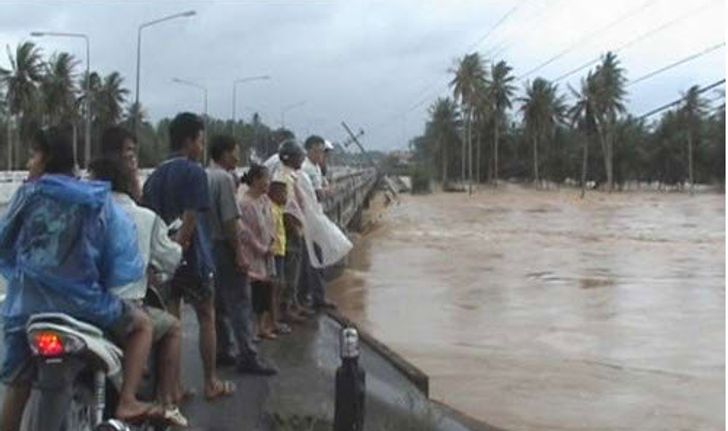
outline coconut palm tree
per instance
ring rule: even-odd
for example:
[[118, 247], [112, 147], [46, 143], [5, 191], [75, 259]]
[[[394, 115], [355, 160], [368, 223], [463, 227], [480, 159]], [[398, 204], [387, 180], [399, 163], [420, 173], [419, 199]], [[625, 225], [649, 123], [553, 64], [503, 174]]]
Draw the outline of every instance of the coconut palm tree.
[[701, 97], [699, 86], [695, 85], [690, 88], [684, 95], [683, 102], [678, 114], [685, 132], [687, 146], [688, 166], [688, 176], [690, 187], [690, 192], [693, 193], [694, 183], [694, 147], [696, 138], [698, 138], [702, 121], [707, 109], [707, 101]]
[[455, 75], [450, 84], [453, 88], [453, 92], [455, 99], [459, 101], [465, 113], [466, 127], [466, 136], [463, 140], [462, 163], [462, 179], [464, 182], [466, 175], [465, 169], [466, 163], [466, 154], [470, 153], [470, 178], [472, 183], [472, 126], [473, 112], [474, 108], [477, 103], [477, 96], [478, 88], [486, 84], [486, 73], [481, 56], [478, 52], [466, 55], [459, 61], [456, 69], [451, 70]]
[[111, 125], [117, 124], [122, 118], [124, 104], [129, 93], [129, 90], [123, 87], [123, 79], [119, 72], [114, 71], [105, 77], [98, 91], [96, 105], [99, 111], [99, 121], [102, 129]]
[[598, 134], [599, 126], [596, 116], [596, 111], [595, 106], [597, 102], [598, 92], [598, 84], [594, 72], [590, 71], [586, 78], [582, 79], [579, 92], [570, 87], [572, 94], [576, 101], [569, 111], [568, 116], [572, 125], [583, 134], [583, 153], [581, 175], [581, 197], [583, 198], [585, 194], [588, 162], [588, 157], [589, 143], [595, 134]]
[[618, 118], [626, 110], [624, 100], [626, 95], [624, 70], [616, 56], [613, 52], [607, 52], [602, 58], [601, 63], [597, 66], [594, 77], [597, 82], [597, 88], [595, 106], [595, 117], [599, 125], [599, 136], [604, 160], [607, 179], [607, 186], [609, 191], [613, 191], [613, 158], [614, 136]]
[[512, 84], [515, 78], [511, 73], [512, 69], [505, 61], [501, 61], [492, 66], [490, 90], [493, 107], [494, 140], [493, 167], [494, 179], [496, 186], [498, 181], [498, 154], [500, 126], [506, 122], [506, 116], [507, 110], [511, 108], [511, 99], [516, 87]]
[[431, 118], [428, 125], [429, 131], [433, 134], [437, 144], [437, 149], [442, 166], [441, 176], [443, 188], [446, 188], [448, 181], [448, 168], [450, 164], [451, 156], [449, 149], [454, 147], [458, 140], [458, 132], [460, 125], [460, 115], [457, 108], [457, 104], [451, 98], [438, 98], [434, 104], [430, 107], [429, 111]]
[[51, 125], [56, 125], [71, 118], [75, 109], [75, 101], [77, 93], [77, 89], [74, 82], [75, 76], [74, 69], [80, 63], [72, 56], [66, 52], [54, 54], [45, 65], [45, 72], [41, 82], [41, 91], [42, 95], [43, 111], [46, 122]]
[[491, 100], [490, 84], [486, 80], [485, 84], [478, 87], [476, 95], [476, 104], [474, 108], [473, 115], [476, 126], [476, 184], [482, 181], [481, 169], [482, 165], [482, 156], [483, 150], [482, 145], [482, 137], [485, 133], [486, 127], [493, 118], [493, 104]]
[[[0, 82], [5, 88], [5, 94], [10, 116], [14, 117], [14, 121], [8, 120], [8, 128], [14, 122], [20, 130], [16, 130], [16, 135], [23, 136], [27, 129], [22, 126], [29, 122], [30, 116], [36, 109], [38, 86], [43, 76], [43, 62], [41, 50], [33, 42], [24, 42], [17, 46], [14, 54], [7, 47], [10, 69], [0, 68]], [[8, 169], [13, 169], [13, 148], [15, 144], [10, 142], [8, 146]], [[16, 150], [14, 158], [19, 159]], [[8, 137], [12, 135], [8, 130]]]
[[539, 168], [539, 144], [543, 139], [547, 139], [552, 136], [558, 123], [562, 122], [565, 112], [565, 106], [562, 97], [558, 95], [558, 87], [542, 78], [536, 78], [531, 84], [527, 84], [525, 90], [526, 96], [518, 100], [522, 103], [521, 110], [526, 131], [530, 138], [533, 146], [533, 171], [534, 181], [537, 185], [540, 181]]

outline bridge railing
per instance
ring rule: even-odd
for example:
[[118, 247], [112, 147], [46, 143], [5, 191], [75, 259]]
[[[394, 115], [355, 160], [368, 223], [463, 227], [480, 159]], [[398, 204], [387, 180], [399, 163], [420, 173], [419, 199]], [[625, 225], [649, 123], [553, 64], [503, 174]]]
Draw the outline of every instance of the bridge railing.
[[[367, 169], [344, 167], [332, 168], [331, 185], [332, 194], [323, 201], [324, 210], [331, 219], [341, 226], [346, 226], [356, 213], [377, 180], [377, 171], [371, 167]], [[27, 177], [28, 171], [1, 171], [0, 176], [0, 205], [7, 204], [14, 193]], [[154, 169], [140, 169], [140, 176], [143, 183]], [[240, 169], [238, 173], [242, 174], [245, 169]], [[81, 176], [86, 177], [85, 172], [81, 172]]]
[[378, 171], [373, 168], [365, 169], [351, 169], [347, 171], [340, 171], [334, 174], [330, 186], [332, 194], [323, 201], [324, 210], [331, 220], [343, 227], [349, 224], [360, 209], [369, 194], [372, 190], [376, 183], [378, 178]]

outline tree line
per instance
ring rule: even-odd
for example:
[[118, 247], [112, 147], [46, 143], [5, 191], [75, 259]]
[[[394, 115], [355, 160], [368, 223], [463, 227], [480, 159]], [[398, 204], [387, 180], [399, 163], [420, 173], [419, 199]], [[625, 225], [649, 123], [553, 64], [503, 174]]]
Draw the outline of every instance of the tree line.
[[[53, 126], [66, 127], [76, 143], [78, 165], [86, 166], [86, 154], [96, 155], [103, 130], [112, 125], [121, 125], [131, 130], [135, 116], [139, 122], [138, 132], [139, 162], [142, 167], [152, 167], [168, 156], [168, 128], [171, 118], [164, 118], [153, 124], [143, 106], [137, 106], [129, 100], [130, 92], [122, 75], [115, 71], [105, 75], [92, 71], [88, 74], [78, 71], [81, 62], [68, 52], [57, 52], [45, 57], [41, 48], [32, 42], [28, 41], [19, 44], [14, 50], [8, 50], [8, 68], [0, 67], [0, 130], [5, 132], [0, 134], [0, 167], [10, 170], [23, 169], [28, 158], [27, 144], [32, 133], [38, 128]], [[253, 151], [260, 157], [266, 157], [275, 152], [280, 141], [294, 135], [292, 131], [280, 128], [275, 129], [263, 123], [256, 112], [249, 121], [239, 120], [234, 123], [229, 119], [205, 118], [208, 137], [220, 133], [234, 134], [240, 144], [242, 160], [248, 160]], [[85, 142], [85, 129], [87, 86], [89, 90], [91, 127], [90, 142]]]
[[504, 61], [488, 63], [477, 52], [463, 56], [450, 71], [452, 97], [440, 97], [430, 106], [424, 132], [409, 142], [420, 168], [424, 167], [446, 187], [454, 181], [497, 184], [501, 178], [531, 181], [541, 185], [543, 181], [562, 183], [569, 179], [581, 185], [582, 193], [589, 183], [610, 191], [633, 181], [692, 187], [695, 183], [725, 184], [725, 104], [716, 109], [709, 109], [709, 94], [704, 94], [697, 85], [689, 88], [675, 108], [665, 112], [656, 120], [635, 117], [626, 110], [627, 82], [624, 69], [615, 53], [607, 52], [596, 66], [583, 77], [578, 88], [567, 87], [572, 102], [568, 104], [565, 92], [555, 83], [539, 77], [525, 83], [522, 97], [517, 97], [513, 68]]

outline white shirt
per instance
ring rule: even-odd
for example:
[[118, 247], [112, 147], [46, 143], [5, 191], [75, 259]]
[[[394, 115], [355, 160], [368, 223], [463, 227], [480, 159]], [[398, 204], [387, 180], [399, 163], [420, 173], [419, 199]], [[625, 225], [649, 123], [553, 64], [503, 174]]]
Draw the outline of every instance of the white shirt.
[[302, 165], [301, 169], [308, 177], [313, 187], [316, 191], [323, 189], [323, 175], [320, 166], [314, 163], [307, 157], [304, 161]]
[[280, 168], [281, 162], [278, 153], [276, 153], [267, 159], [263, 164], [268, 170], [271, 175], [276, 171], [279, 166]]
[[[140, 252], [145, 268], [149, 266], [153, 267], [164, 275], [170, 276], [174, 274], [182, 258], [182, 247], [170, 239], [168, 235], [168, 228], [164, 221], [151, 210], [137, 205], [128, 195], [120, 193], [113, 193], [114, 200], [132, 219], [136, 225]], [[146, 270], [143, 278], [136, 282], [123, 286], [111, 289], [112, 293], [123, 299], [136, 300], [142, 299], [146, 296], [148, 279]]]

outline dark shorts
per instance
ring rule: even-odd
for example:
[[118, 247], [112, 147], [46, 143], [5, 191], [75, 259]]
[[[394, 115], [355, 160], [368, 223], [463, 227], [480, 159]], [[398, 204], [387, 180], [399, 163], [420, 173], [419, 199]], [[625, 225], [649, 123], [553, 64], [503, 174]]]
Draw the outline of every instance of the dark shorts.
[[201, 277], [187, 265], [183, 265], [178, 268], [173, 277], [167, 284], [167, 299], [175, 301], [183, 300], [187, 303], [193, 305], [199, 305], [213, 298], [214, 294], [214, 288], [213, 277], [208, 277], [205, 281]]
[[[36, 365], [29, 345], [25, 327], [12, 331], [4, 331], [4, 342], [5, 354], [0, 371], [0, 381], [9, 386], [25, 386], [31, 384], [35, 378], [36, 372]], [[138, 308], [135, 304], [122, 301], [122, 311], [120, 316], [114, 324], [107, 331], [111, 339], [116, 342], [126, 339], [132, 328], [133, 316], [131, 311]]]
[[252, 281], [251, 285], [252, 307], [255, 314], [259, 315], [267, 311], [272, 311], [272, 292], [273, 288], [272, 283], [261, 281]]

